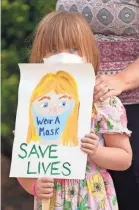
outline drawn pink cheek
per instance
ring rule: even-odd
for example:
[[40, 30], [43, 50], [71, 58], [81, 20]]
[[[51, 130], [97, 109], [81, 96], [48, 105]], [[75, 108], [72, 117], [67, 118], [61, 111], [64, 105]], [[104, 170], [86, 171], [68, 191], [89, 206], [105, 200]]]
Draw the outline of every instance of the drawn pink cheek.
[[66, 107], [59, 107], [59, 111], [61, 112], [65, 111]]
[[59, 114], [61, 112], [61, 108], [60, 107], [56, 107], [56, 114]]

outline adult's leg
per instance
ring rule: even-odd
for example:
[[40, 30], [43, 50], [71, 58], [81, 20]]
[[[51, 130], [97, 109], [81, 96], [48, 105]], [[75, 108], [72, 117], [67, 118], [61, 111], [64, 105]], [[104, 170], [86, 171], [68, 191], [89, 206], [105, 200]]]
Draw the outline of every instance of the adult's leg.
[[131, 167], [128, 170], [124, 171], [110, 171], [110, 173], [113, 179], [117, 195], [118, 202], [119, 206], [119, 210], [139, 210], [139, 104], [136, 104], [132, 105], [127, 105], [125, 106], [127, 114], [128, 124], [128, 129], [132, 131], [132, 134], [130, 138], [130, 141], [133, 153], [133, 158]]

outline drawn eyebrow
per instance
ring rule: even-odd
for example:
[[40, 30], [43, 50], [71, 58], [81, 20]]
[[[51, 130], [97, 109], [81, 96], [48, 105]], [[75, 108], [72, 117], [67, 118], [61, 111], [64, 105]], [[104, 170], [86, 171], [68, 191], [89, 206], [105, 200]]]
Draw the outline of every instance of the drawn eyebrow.
[[38, 100], [40, 101], [44, 99], [46, 99], [50, 100], [52, 98], [49, 96], [45, 96], [41, 98]]
[[66, 98], [71, 99], [71, 97], [66, 95], [61, 96], [59, 99]]

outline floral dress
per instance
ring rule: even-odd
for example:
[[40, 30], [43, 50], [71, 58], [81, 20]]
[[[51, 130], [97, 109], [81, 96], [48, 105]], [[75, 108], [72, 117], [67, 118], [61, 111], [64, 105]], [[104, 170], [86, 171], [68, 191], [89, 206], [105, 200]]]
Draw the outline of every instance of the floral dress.
[[[95, 163], [88, 161], [86, 169], [86, 175], [84, 180], [55, 180], [55, 188], [53, 197], [51, 198], [49, 210], [108, 210], [117, 210], [118, 208], [117, 200], [115, 191], [112, 179], [108, 172], [104, 169], [98, 167]], [[127, 129], [127, 123], [125, 110], [120, 100], [116, 97], [112, 97], [107, 100], [99, 104], [95, 104], [93, 109], [92, 120], [92, 126], [91, 126], [99, 137], [99, 143], [105, 146], [104, 141], [103, 134], [105, 133], [109, 134], [118, 133], [130, 135], [131, 132]], [[34, 210], [40, 210], [42, 209], [40, 200], [35, 197], [34, 204]]]

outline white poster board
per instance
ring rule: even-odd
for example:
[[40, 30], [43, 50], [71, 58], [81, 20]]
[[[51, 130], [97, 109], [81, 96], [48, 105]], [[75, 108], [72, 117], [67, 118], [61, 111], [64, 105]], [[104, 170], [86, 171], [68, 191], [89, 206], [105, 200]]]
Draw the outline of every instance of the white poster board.
[[70, 179], [83, 179], [85, 175], [87, 155], [80, 150], [80, 139], [90, 132], [93, 94], [95, 79], [94, 71], [91, 64], [19, 64], [20, 70], [20, 81], [18, 93], [18, 105], [17, 110], [15, 130], [10, 177], [28, 177], [33, 178], [44, 177], [48, 177]]

